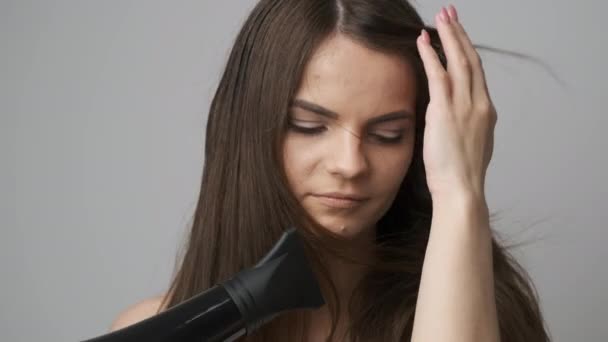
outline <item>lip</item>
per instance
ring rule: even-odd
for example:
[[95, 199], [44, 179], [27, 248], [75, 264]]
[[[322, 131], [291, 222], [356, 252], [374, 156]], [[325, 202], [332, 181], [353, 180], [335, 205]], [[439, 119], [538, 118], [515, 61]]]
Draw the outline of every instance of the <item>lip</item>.
[[317, 196], [327, 197], [331, 198], [342, 199], [357, 201], [362, 201], [367, 199], [367, 198], [358, 194], [353, 193], [349, 194], [348, 193], [332, 192], [327, 192], [329, 193], [314, 194]]
[[351, 195], [347, 196], [342, 194], [338, 194], [331, 196], [324, 194], [314, 195], [321, 203], [329, 207], [335, 208], [348, 209], [356, 207], [360, 205], [367, 199], [360, 196], [353, 196]]

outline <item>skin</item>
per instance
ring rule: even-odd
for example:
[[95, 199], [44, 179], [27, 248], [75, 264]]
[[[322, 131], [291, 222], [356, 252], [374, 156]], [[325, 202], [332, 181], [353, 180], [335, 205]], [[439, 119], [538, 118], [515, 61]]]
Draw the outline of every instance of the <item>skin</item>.
[[[322, 128], [322, 132], [315, 134], [302, 133], [296, 128], [288, 129], [283, 148], [284, 166], [291, 189], [305, 209], [325, 228], [350, 239], [354, 252], [363, 253], [365, 245], [372, 241], [376, 223], [389, 208], [411, 164], [414, 144], [416, 91], [413, 70], [402, 58], [373, 51], [339, 34], [330, 37], [319, 47], [307, 66], [295, 99], [318, 105], [336, 113], [338, 118], [329, 118], [306, 108], [297, 100], [290, 113], [291, 123], [299, 127]], [[343, 300], [347, 299], [363, 270], [355, 266], [338, 261], [331, 261], [330, 269]], [[355, 208], [335, 209], [323, 204], [316, 195], [330, 191], [356, 193], [368, 198]], [[313, 319], [313, 334], [319, 337], [329, 335], [329, 313], [324, 306], [315, 312]], [[397, 119], [370, 125], [370, 120], [395, 111], [404, 111]], [[382, 142], [381, 138], [399, 138], [396, 142]]]
[[494, 287], [491, 231], [489, 221], [489, 213], [484, 192], [485, 174], [492, 155], [494, 127], [497, 121], [497, 113], [490, 99], [480, 58], [460, 22], [455, 8], [450, 5], [447, 10], [443, 8], [435, 18], [438, 31], [448, 62], [447, 71], [439, 62], [437, 55], [428, 43], [428, 34], [423, 31], [417, 42], [429, 83], [430, 102], [426, 114], [424, 157], [427, 180], [432, 196], [434, 208], [430, 234], [425, 256], [415, 314], [412, 342], [441, 341], [449, 342], [472, 341], [500, 341]]
[[[408, 65], [399, 58], [372, 51], [339, 34], [329, 38], [319, 48], [307, 66], [303, 79], [295, 98], [316, 104], [337, 113], [339, 118], [329, 118], [297, 105], [292, 106], [290, 118], [292, 124], [306, 128], [323, 128], [322, 132], [314, 134], [303, 133], [294, 128], [288, 130], [283, 147], [284, 166], [291, 189], [304, 207], [324, 226], [335, 233], [355, 240], [369, 233], [383, 214], [388, 210], [411, 163], [414, 141], [414, 119], [415, 93], [413, 74]], [[367, 198], [360, 206], [347, 209], [333, 209], [322, 204], [315, 195], [329, 191], [356, 193]], [[393, 111], [405, 111], [411, 113], [411, 117], [403, 116], [386, 122], [369, 125], [367, 121]], [[401, 140], [391, 143], [383, 142], [377, 137], [392, 138], [401, 136]]]

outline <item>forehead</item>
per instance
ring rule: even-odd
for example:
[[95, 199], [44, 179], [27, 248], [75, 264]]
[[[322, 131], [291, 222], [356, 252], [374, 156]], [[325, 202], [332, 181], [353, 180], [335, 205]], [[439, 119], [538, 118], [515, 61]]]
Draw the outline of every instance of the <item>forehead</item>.
[[323, 106], [342, 115], [360, 115], [367, 116], [392, 110], [409, 109], [414, 110], [416, 93], [415, 86], [415, 76], [410, 64], [403, 58], [399, 56], [386, 54], [369, 49], [357, 43], [342, 35], [335, 35], [324, 41], [318, 48], [306, 66], [296, 97], [308, 100]]

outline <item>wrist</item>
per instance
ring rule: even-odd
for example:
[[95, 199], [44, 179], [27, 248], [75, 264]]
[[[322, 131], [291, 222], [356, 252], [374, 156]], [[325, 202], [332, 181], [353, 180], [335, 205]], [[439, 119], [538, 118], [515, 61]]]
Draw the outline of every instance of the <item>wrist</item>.
[[429, 188], [433, 201], [448, 201], [453, 198], [457, 199], [470, 198], [483, 200], [485, 196], [485, 186], [484, 182], [477, 179], [451, 179], [453, 180], [437, 182], [439, 184], [432, 186], [429, 183]]
[[456, 192], [449, 195], [434, 197], [432, 201], [433, 205], [433, 219], [440, 219], [441, 216], [451, 221], [458, 220], [464, 220], [473, 223], [489, 225], [489, 210], [485, 196], [476, 192], [466, 191]]

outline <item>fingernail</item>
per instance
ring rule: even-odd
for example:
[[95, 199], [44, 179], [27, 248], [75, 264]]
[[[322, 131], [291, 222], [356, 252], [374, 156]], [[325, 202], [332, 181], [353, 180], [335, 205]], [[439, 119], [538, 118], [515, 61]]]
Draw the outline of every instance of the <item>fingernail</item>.
[[428, 33], [427, 34], [426, 30], [422, 29], [421, 32], [421, 38], [423, 42], [428, 43], [430, 42], [430, 39]]
[[458, 17], [456, 9], [451, 3], [448, 7], [448, 13], [451, 19], [457, 21], [458, 21]]
[[446, 23], [449, 23], [450, 21], [448, 13], [445, 8], [446, 7], [442, 7], [441, 10], [440, 14], [440, 18]]

